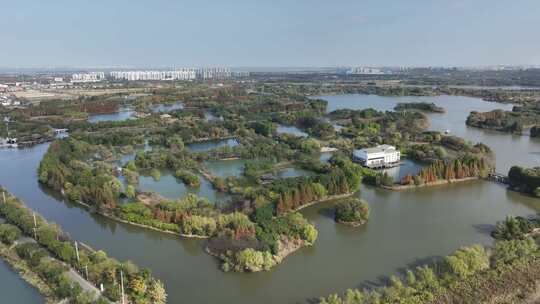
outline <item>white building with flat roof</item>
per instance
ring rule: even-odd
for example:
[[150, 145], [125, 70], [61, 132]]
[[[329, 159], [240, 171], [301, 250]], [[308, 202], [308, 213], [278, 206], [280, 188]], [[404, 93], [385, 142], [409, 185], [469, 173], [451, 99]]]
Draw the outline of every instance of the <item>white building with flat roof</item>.
[[388, 145], [384, 144], [375, 147], [355, 150], [353, 153], [353, 161], [360, 163], [363, 166], [371, 168], [378, 168], [391, 167], [399, 165], [400, 161], [400, 152], [393, 146]]

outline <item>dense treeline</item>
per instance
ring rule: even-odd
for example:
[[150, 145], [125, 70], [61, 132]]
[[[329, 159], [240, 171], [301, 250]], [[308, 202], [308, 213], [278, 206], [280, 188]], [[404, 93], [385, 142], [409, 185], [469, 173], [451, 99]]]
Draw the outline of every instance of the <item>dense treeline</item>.
[[397, 111], [412, 110], [419, 110], [428, 112], [443, 113], [445, 112], [445, 108], [439, 107], [434, 103], [420, 102], [410, 102], [408, 103], [399, 103], [393, 108]]
[[[88, 159], [93, 152], [97, 152], [96, 148], [84, 142], [70, 138], [62, 140], [56, 141], [52, 144], [42, 160], [38, 169], [38, 177], [40, 182], [49, 186], [58, 191], [64, 191], [69, 198], [74, 201], [81, 201], [92, 205], [100, 209], [115, 209], [118, 197], [120, 196], [122, 187], [120, 182], [113, 174], [113, 167], [105, 162], [97, 161], [92, 166], [83, 161]], [[93, 154], [92, 157], [98, 157], [98, 161], [101, 156]]]
[[[78, 257], [74, 242], [57, 225], [49, 223], [39, 215], [35, 215], [35, 222], [33, 212], [25, 206], [22, 202], [8, 194], [6, 202], [0, 205], [0, 214], [10, 223], [18, 227], [25, 235], [33, 238], [57, 259], [66, 263], [78, 271], [82, 271], [83, 267], [88, 267], [88, 281], [97, 286], [103, 284], [105, 288], [104, 295], [112, 301], [119, 301], [121, 296], [119, 288], [121, 270], [123, 271], [128, 301], [134, 303], [166, 303], [166, 294], [162, 283], [151, 276], [150, 271], [145, 269], [141, 270], [131, 262], [122, 263], [107, 257], [103, 251], [92, 251], [79, 246]], [[28, 260], [36, 266], [52, 263], [45, 256], [44, 251], [32, 245], [18, 248], [18, 251], [23, 258]], [[45, 265], [43, 266], [56, 274], [49, 274], [59, 279], [57, 283], [63, 290], [71, 284], [62, 280], [61, 275], [66, 270], [62, 265], [62, 269], [58, 269], [58, 266]]]
[[540, 167], [530, 168], [524, 168], [517, 166], [513, 166], [509, 171], [508, 175], [509, 187], [517, 191], [525, 192], [537, 197], [540, 197]]
[[[313, 244], [317, 237], [317, 232], [314, 227], [298, 213], [290, 213], [276, 217], [272, 204], [256, 209], [251, 218], [241, 212], [224, 213], [205, 199], [199, 198], [191, 194], [184, 198], [176, 201], [164, 201], [152, 206], [140, 202], [123, 204], [118, 212], [117, 216], [127, 221], [181, 234], [187, 236], [194, 236], [210, 238], [208, 249], [210, 253], [220, 258], [223, 262], [222, 268], [226, 271], [255, 271], [268, 270], [273, 266], [281, 261], [282, 250], [287, 250], [289, 244], [295, 244], [299, 247]], [[265, 263], [259, 263], [262, 256]]]
[[472, 177], [486, 177], [491, 168], [487, 161], [484, 158], [471, 155], [468, 155], [454, 160], [442, 161], [438, 160], [427, 167], [422, 169], [416, 176], [409, 175], [405, 176], [402, 181], [402, 185], [417, 185], [434, 183], [441, 180], [445, 180], [449, 181], [458, 179], [462, 179]]
[[305, 205], [324, 198], [330, 195], [336, 195], [349, 194], [358, 191], [362, 177], [361, 168], [345, 157], [340, 155], [335, 155], [329, 162], [330, 166], [327, 172], [311, 177], [303, 177], [280, 180], [273, 182], [270, 186], [270, 191], [277, 194], [276, 207], [276, 214], [282, 214], [297, 209]]

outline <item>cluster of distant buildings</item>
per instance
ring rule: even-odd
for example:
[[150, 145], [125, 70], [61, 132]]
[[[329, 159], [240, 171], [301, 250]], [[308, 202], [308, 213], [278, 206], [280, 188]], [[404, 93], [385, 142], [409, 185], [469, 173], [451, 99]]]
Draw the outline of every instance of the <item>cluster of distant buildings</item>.
[[[249, 77], [249, 72], [234, 72], [229, 68], [217, 67], [215, 68], [181, 68], [173, 70], [150, 70], [128, 71], [111, 71], [109, 74], [110, 79], [114, 80], [137, 81], [161, 81], [184, 80], [221, 80], [236, 77]], [[106, 74], [103, 72], [91, 72], [87, 73], [78, 73], [72, 75], [72, 82], [97, 82], [106, 80]]]
[[21, 104], [21, 102], [15, 99], [8, 95], [0, 95], [0, 105], [7, 107], [10, 106], [20, 106]]
[[91, 72], [89, 73], [76, 73], [72, 75], [71, 82], [98, 82], [102, 81], [106, 79], [105, 74], [104, 72]]
[[353, 67], [344, 72], [346, 73], [344, 74], [351, 75], [381, 75], [386, 73], [381, 69], [377, 68], [365, 67]]

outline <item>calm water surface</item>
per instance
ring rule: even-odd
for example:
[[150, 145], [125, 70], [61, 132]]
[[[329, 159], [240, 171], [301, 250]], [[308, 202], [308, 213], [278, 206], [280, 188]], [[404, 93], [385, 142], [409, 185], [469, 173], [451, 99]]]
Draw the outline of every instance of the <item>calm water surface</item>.
[[199, 177], [201, 183], [199, 187], [190, 187], [186, 185], [180, 180], [175, 177], [171, 171], [167, 170], [162, 170], [160, 180], [155, 180], [150, 176], [141, 175], [139, 178], [139, 183], [136, 188], [140, 191], [147, 192], [155, 192], [166, 198], [174, 200], [185, 196], [189, 194], [194, 194], [200, 197], [206, 198], [211, 202], [221, 202], [228, 201], [230, 197], [226, 194], [214, 190], [212, 184], [202, 176]]
[[[271, 272], [251, 274], [224, 273], [219, 270], [217, 261], [203, 252], [204, 241], [183, 239], [110, 221], [64, 201], [37, 184], [36, 171], [40, 160], [47, 148], [46, 144], [29, 149], [0, 151], [0, 183], [25, 201], [29, 206], [61, 226], [74, 237], [121, 260], [130, 259], [142, 266], [151, 268], [156, 276], [164, 281], [172, 303], [304, 303], [308, 300], [371, 282], [395, 273], [404, 267], [428, 261], [433, 258], [446, 255], [461, 246], [476, 243], [490, 244], [489, 230], [493, 224], [507, 215], [529, 215], [540, 211], [540, 200], [509, 191], [502, 185], [484, 181], [475, 181], [445, 186], [426, 188], [403, 192], [393, 192], [363, 186], [359, 195], [371, 205], [371, 217], [369, 223], [360, 229], [354, 229], [335, 224], [332, 218], [332, 203], [315, 205], [303, 210], [304, 215], [315, 224], [320, 233], [315, 247], [303, 249], [288, 258]], [[532, 166], [540, 163], [540, 142], [525, 136], [515, 136], [469, 128], [463, 123], [470, 110], [508, 109], [512, 106], [486, 102], [477, 99], [460, 97], [393, 98], [358, 95], [322, 97], [328, 100], [330, 108], [368, 108], [391, 109], [398, 101], [428, 101], [447, 108], [447, 114], [430, 114], [431, 129], [448, 130], [471, 141], [482, 141], [495, 151], [498, 171], [505, 173], [512, 164]], [[0, 290], [4, 293], [11, 291], [3, 285]]]
[[128, 108], [121, 108], [119, 112], [114, 113], [102, 114], [90, 115], [88, 119], [89, 123], [95, 123], [107, 121], [122, 121], [133, 118], [136, 113], [136, 111], [132, 109]]
[[[94, 123], [106, 121], [122, 121], [134, 118], [136, 111], [131, 108], [127, 107], [122, 107], [118, 112], [114, 113], [102, 114], [90, 115], [88, 119], [89, 122]], [[165, 113], [177, 110], [183, 109], [183, 103], [179, 101], [171, 104], [159, 104], [151, 107], [150, 111], [154, 113]]]
[[308, 137], [309, 135], [305, 132], [294, 126], [287, 126], [279, 125], [276, 130], [277, 133], [280, 134], [287, 134], [294, 135], [300, 137]]
[[43, 298], [36, 289], [23, 280], [12, 268], [0, 258], [0, 281], [1, 285], [0, 289], [1, 291], [0, 302], [5, 303], [45, 303]]
[[157, 105], [152, 107], [151, 110], [154, 113], [165, 113], [182, 109], [184, 107], [182, 102], [179, 101], [171, 104], [159, 104]]
[[219, 140], [211, 140], [200, 142], [192, 143], [187, 145], [188, 149], [189, 149], [194, 152], [203, 152], [222, 147], [226, 146], [233, 147], [238, 145], [239, 144], [236, 139], [232, 138], [231, 139]]
[[233, 159], [231, 160], [221, 160], [209, 161], [205, 162], [205, 165], [212, 175], [224, 178], [232, 176], [235, 177], [239, 177], [243, 172], [245, 164], [249, 161], [241, 159]]

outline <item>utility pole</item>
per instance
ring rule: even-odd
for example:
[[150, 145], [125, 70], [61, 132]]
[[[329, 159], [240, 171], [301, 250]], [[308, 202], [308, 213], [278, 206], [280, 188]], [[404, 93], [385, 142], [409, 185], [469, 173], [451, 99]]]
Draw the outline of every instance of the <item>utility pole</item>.
[[123, 277], [123, 273], [122, 269], [120, 270], [121, 274], [121, 290], [122, 304], [125, 304], [124, 295]]
[[88, 265], [85, 265], [85, 270], [86, 278], [87, 282], [89, 280], [88, 277]]
[[3, 202], [6, 203], [6, 200], [5, 191], [2, 191], [3, 198]]
[[33, 216], [34, 226], [33, 230], [34, 232], [34, 237], [37, 242], [37, 224], [35, 212], [33, 212]]
[[80, 263], [80, 260], [78, 247], [78, 243], [75, 241], [76, 256], [77, 258], [78, 263]]

